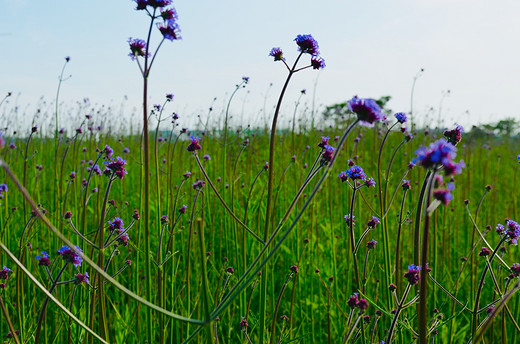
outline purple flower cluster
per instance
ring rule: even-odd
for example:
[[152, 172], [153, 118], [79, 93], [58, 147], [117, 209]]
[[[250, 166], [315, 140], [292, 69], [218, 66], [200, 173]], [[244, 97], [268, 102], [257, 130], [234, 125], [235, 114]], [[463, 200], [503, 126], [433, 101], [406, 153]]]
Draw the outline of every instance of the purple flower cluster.
[[[82, 257], [77, 253], [69, 247], [65, 245], [57, 251], [67, 263], [72, 263], [73, 265], [78, 267], [81, 266], [82, 261]], [[76, 250], [80, 252], [82, 252], [82, 250], [77, 246], [76, 245]]]
[[461, 136], [463, 132], [463, 130], [462, 126], [458, 125], [457, 125], [455, 129], [449, 130], [444, 131], [443, 134], [447, 141], [455, 146], [456, 145], [461, 141]]
[[510, 219], [506, 219], [506, 223], [505, 227], [501, 225], [497, 226], [497, 233], [499, 229], [499, 226], [501, 226], [502, 232], [504, 232], [507, 237], [507, 241], [512, 244], [517, 245], [518, 245], [518, 238], [520, 238], [520, 226], [517, 222]]
[[128, 40], [128, 43], [130, 47], [130, 51], [129, 56], [132, 60], [135, 60], [137, 56], [138, 57], [143, 57], [147, 54], [149, 55], [149, 53], [147, 53], [147, 49], [146, 43], [144, 40], [130, 37]]
[[283, 56], [283, 52], [280, 47], [276, 47], [272, 48], [269, 54], [269, 56], [273, 57], [274, 59], [274, 61], [285, 61], [285, 59]]
[[367, 226], [368, 227], [373, 229], [376, 228], [377, 224], [380, 224], [380, 221], [378, 217], [374, 216], [372, 216], [372, 219], [368, 221]]
[[112, 159], [104, 164], [106, 164], [105, 175], [111, 176], [114, 175], [120, 179], [123, 179], [124, 175], [128, 173], [124, 167], [126, 164], [126, 160], [118, 156], [115, 160], [113, 159]]
[[404, 275], [404, 277], [408, 280], [411, 285], [413, 285], [417, 284], [420, 278], [420, 272], [421, 268], [418, 266], [412, 264], [408, 266], [408, 270]]
[[117, 217], [113, 217], [115, 218], [111, 221], [108, 221], [109, 226], [108, 229], [111, 233], [119, 233], [123, 231], [124, 231], [124, 224], [122, 219]]
[[10, 278], [9, 273], [13, 273], [11, 272], [13, 271], [5, 266], [0, 271], [0, 280], [6, 280]]
[[321, 137], [321, 141], [322, 142], [318, 143], [318, 147], [323, 148], [324, 148], [329, 145], [328, 144], [330, 139], [330, 137], [328, 136], [323, 136], [325, 137]]
[[347, 106], [349, 110], [356, 114], [360, 122], [360, 125], [364, 126], [371, 127], [377, 122], [384, 119], [385, 117], [380, 108], [378, 104], [372, 99], [366, 98], [359, 98], [355, 95], [352, 99], [347, 102]]
[[75, 276], [74, 280], [74, 284], [78, 285], [82, 283], [89, 284], [89, 276], [87, 272], [84, 274], [77, 274], [73, 275]]
[[309, 34], [305, 35], [298, 35], [294, 40], [298, 46], [298, 50], [303, 53], [307, 53], [314, 56], [319, 55], [319, 47], [317, 41]]
[[332, 159], [335, 149], [335, 148], [327, 144], [327, 145], [323, 146], [324, 150], [321, 157], [321, 164], [324, 165], [327, 163], [329, 163]]
[[38, 264], [40, 266], [49, 266], [51, 263], [49, 258], [50, 256], [47, 252], [43, 251], [42, 253], [41, 251], [41, 256], [36, 256], [35, 258], [39, 261]]
[[448, 183], [446, 189], [442, 188], [437, 189], [433, 191], [433, 195], [435, 199], [439, 200], [446, 207], [453, 198], [453, 194], [452, 196], [451, 191], [455, 189], [455, 187], [453, 183]]
[[[353, 180], [353, 181], [358, 180], [366, 181], [367, 177], [363, 170], [360, 166], [353, 166], [351, 167], [345, 171], [341, 172], [338, 176], [338, 178], [340, 178], [342, 182], [346, 181], [349, 178]], [[375, 186], [375, 181], [374, 184]]]
[[406, 122], [407, 122], [407, 117], [405, 113], [404, 112], [400, 112], [395, 114], [394, 115], [398, 122], [402, 124]]
[[358, 293], [354, 293], [354, 294], [350, 296], [348, 301], [347, 302], [348, 306], [352, 309], [356, 308], [357, 307], [361, 310], [359, 311], [363, 311], [367, 309], [369, 305], [366, 299], [360, 298]]
[[432, 143], [427, 147], [423, 146], [416, 150], [415, 154], [418, 155], [413, 159], [413, 163], [418, 164], [427, 169], [431, 168], [444, 167], [445, 175], [448, 176], [456, 174], [460, 174], [465, 165], [462, 160], [458, 163], [453, 162], [453, 160], [456, 156], [456, 149], [454, 145], [442, 138]]
[[191, 136], [190, 139], [191, 141], [187, 148], [187, 151], [192, 152], [196, 151], [201, 149], [200, 143], [199, 145], [200, 138], [196, 136]]

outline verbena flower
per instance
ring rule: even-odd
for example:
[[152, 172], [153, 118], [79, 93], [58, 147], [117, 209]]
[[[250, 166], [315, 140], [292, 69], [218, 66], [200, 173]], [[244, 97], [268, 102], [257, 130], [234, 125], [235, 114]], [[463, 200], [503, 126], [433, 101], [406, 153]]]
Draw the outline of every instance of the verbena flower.
[[330, 138], [329, 136], [323, 136], [321, 137], [321, 141], [322, 142], [318, 143], [318, 147], [323, 148], [328, 145]]
[[394, 115], [398, 122], [402, 124], [402, 123], [406, 123], [407, 121], [407, 117], [405, 113], [404, 112], [400, 112], [395, 114]]
[[171, 41], [181, 39], [180, 33], [180, 29], [177, 23], [171, 20], [169, 20], [162, 23], [158, 23], [157, 26], [159, 30], [165, 39], [167, 39]]
[[355, 181], [355, 180], [359, 180], [366, 181], [367, 176], [366, 175], [363, 170], [360, 166], [353, 166], [351, 167], [345, 171], [341, 172], [338, 176], [342, 181], [343, 182], [347, 180], [349, 178]]
[[355, 224], [355, 216], [351, 215], [352, 214], [348, 214], [344, 216], [346, 224], [350, 226], [352, 221], [352, 226], [356, 225]]
[[354, 294], [350, 296], [347, 302], [347, 304], [350, 308], [354, 309], [358, 304], [359, 300], [358, 297], [358, 293], [354, 293]]
[[375, 249], [377, 242], [376, 240], [372, 240], [368, 242], [367, 243], [367, 248], [370, 249]]
[[147, 54], [147, 50], [146, 43], [144, 40], [136, 38], [131, 38], [131, 36], [128, 40], [128, 42], [130, 47], [130, 51], [129, 56], [133, 61], [137, 57], [143, 57]]
[[372, 216], [372, 219], [368, 221], [367, 226], [367, 227], [372, 228], [376, 228], [377, 224], [380, 224], [380, 221], [378, 217], [374, 216]]
[[411, 189], [410, 182], [409, 180], [403, 180], [402, 185], [401, 185], [404, 191], [405, 190], [409, 190]]
[[[72, 263], [73, 265], [78, 267], [81, 266], [82, 261], [82, 257], [77, 253], [69, 247], [65, 245], [57, 251], [67, 263]], [[77, 246], [76, 245], [76, 250], [80, 252], [82, 252], [82, 250]]]
[[451, 191], [455, 189], [454, 184], [452, 183], [448, 183], [446, 189], [442, 188], [437, 189], [433, 191], [433, 195], [435, 199], [439, 200], [444, 206], [448, 205], [451, 200], [453, 199], [453, 194], [452, 196]]
[[348, 109], [356, 114], [360, 122], [360, 125], [371, 127], [377, 122], [385, 118], [378, 104], [372, 99], [366, 98], [366, 99], [355, 96], [347, 102]]
[[113, 217], [115, 218], [112, 221], [108, 221], [109, 226], [108, 229], [111, 233], [115, 233], [114, 232], [118, 233], [124, 231], [124, 224], [122, 219], [118, 217]]
[[205, 186], [205, 182], [203, 180], [200, 180], [196, 181], [196, 182], [192, 184], [192, 187], [196, 190], [200, 190]]
[[413, 160], [414, 163], [422, 166], [427, 169], [432, 168], [436, 168], [442, 166], [444, 167], [446, 175], [460, 174], [462, 170], [465, 166], [463, 161], [454, 164], [453, 160], [456, 156], [456, 149], [454, 145], [448, 142], [443, 138], [442, 138], [432, 143], [427, 147], [423, 146], [416, 150], [415, 154], [417, 155]]
[[461, 125], [457, 125], [455, 129], [449, 130], [444, 131], [443, 134], [447, 141], [453, 144], [454, 146], [458, 144], [461, 140], [461, 134], [463, 133], [463, 129]]
[[104, 153], [106, 157], [110, 159], [111, 158], [113, 153], [113, 149], [110, 146], [106, 145], [105, 146], [103, 150], [103, 154]]
[[519, 277], [520, 275], [520, 265], [519, 263], [515, 263], [510, 267], [512, 268], [510, 268], [512, 272], [515, 277]]
[[269, 56], [274, 57], [274, 61], [283, 61], [286, 59], [283, 57], [283, 53], [280, 47], [276, 47], [272, 48], [269, 54]]
[[203, 159], [206, 161], [212, 160], [211, 159], [210, 155], [207, 154], [203, 156]]
[[121, 246], [127, 247], [129, 245], [129, 241], [130, 239], [128, 233], [123, 233], [117, 240], [117, 245], [123, 245]]
[[187, 151], [192, 152], [196, 151], [201, 149], [200, 143], [199, 145], [200, 138], [196, 136], [191, 136], [190, 139], [191, 141], [187, 148]]
[[374, 178], [371, 177], [366, 180], [365, 185], [368, 187], [375, 187], [376, 183], [374, 179]]
[[12, 270], [5, 266], [4, 266], [2, 270], [0, 270], [0, 280], [6, 280], [10, 278], [9, 274], [12, 273]]
[[478, 255], [483, 257], [487, 256], [491, 254], [491, 251], [486, 247], [482, 247], [482, 248]]
[[319, 55], [319, 47], [317, 41], [309, 34], [305, 35], [299, 35], [294, 39], [299, 48], [298, 49], [299, 51], [303, 53], [307, 53], [313, 55]]
[[326, 145], [322, 154], [321, 160], [322, 164], [323, 164], [327, 163], [331, 161], [334, 153], [335, 148], [329, 145]]
[[508, 219], [506, 221], [505, 232], [508, 238], [507, 240], [511, 243], [515, 245], [517, 245], [518, 238], [520, 237], [520, 225], [515, 221]]
[[110, 162], [105, 162], [107, 168], [115, 174], [119, 179], [123, 179], [124, 175], [128, 173], [124, 167], [126, 164], [126, 160], [118, 156], [114, 161], [113, 158]]
[[36, 256], [35, 258], [39, 261], [38, 264], [40, 266], [49, 266], [51, 263], [49, 258], [50, 256], [47, 252], [43, 251], [42, 253], [41, 251], [41, 256]]
[[75, 274], [74, 284], [78, 285], [82, 283], [89, 284], [89, 276], [87, 272], [84, 274]]
[[154, 8], [162, 8], [167, 6], [171, 4], [172, 1], [170, 0], [148, 0], [148, 5]]
[[418, 266], [412, 264], [408, 266], [408, 270], [404, 275], [404, 277], [408, 280], [411, 285], [413, 285], [417, 284], [420, 278], [420, 272], [421, 268]]
[[325, 68], [326, 64], [325, 65], [325, 61], [323, 58], [316, 56], [312, 56], [311, 59], [311, 65], [313, 69], [317, 70]]
[[176, 12], [175, 8], [169, 8], [161, 11], [161, 16], [164, 21], [173, 20], [177, 20], [178, 18], [177, 12]]

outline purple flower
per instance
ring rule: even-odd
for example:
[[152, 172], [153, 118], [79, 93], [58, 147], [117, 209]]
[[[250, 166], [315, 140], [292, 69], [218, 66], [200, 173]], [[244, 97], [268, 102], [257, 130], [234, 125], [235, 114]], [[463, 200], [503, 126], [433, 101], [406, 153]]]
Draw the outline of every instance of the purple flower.
[[341, 172], [338, 176], [342, 181], [343, 182], [350, 178], [353, 180], [359, 180], [366, 181], [367, 176], [366, 175], [361, 167], [357, 166], [352, 166], [347, 170], [343, 172]]
[[441, 165], [445, 167], [445, 173], [447, 176], [460, 173], [463, 167], [465, 166], [463, 161], [457, 164], [452, 161], [456, 156], [456, 149], [454, 145], [448, 142], [443, 138], [442, 138], [432, 143], [427, 147], [423, 146], [416, 150], [415, 154], [417, 155], [413, 160], [414, 163], [422, 166], [427, 169], [439, 167]]
[[178, 24], [173, 21], [169, 20], [170, 21], [166, 21], [163, 23], [158, 23], [157, 26], [164, 38], [169, 40], [171, 41], [181, 39], [180, 34], [180, 30]]
[[510, 267], [512, 268], [510, 268], [515, 277], [516, 277], [520, 276], [520, 265], [519, 263], [515, 263]]
[[196, 136], [192, 136], [190, 138], [191, 142], [188, 146], [186, 151], [193, 152], [201, 149], [200, 143], [199, 145], [200, 138]]
[[124, 175], [128, 173], [127, 172], [124, 167], [126, 164], [126, 160], [125, 160], [118, 156], [116, 160], [112, 160], [108, 162], [105, 162], [107, 168], [111, 170], [119, 179], [123, 179]]
[[245, 84], [247, 84], [249, 82], [250, 78], [251, 77], [245, 76], [243, 76], [242, 79]]
[[451, 191], [455, 189], [454, 184], [452, 183], [448, 183], [446, 189], [441, 188], [434, 190], [433, 194], [434, 198], [438, 200], [446, 207], [453, 198], [453, 194], [452, 196]]
[[353, 227], [355, 224], [355, 216], [351, 215], [352, 214], [348, 214], [344, 216], [346, 224], [347, 223], [350, 227], [351, 223]]
[[404, 276], [408, 280], [411, 285], [413, 285], [417, 284], [420, 278], [420, 272], [421, 268], [418, 266], [412, 264], [408, 266], [408, 272], [405, 273]]
[[366, 180], [365, 185], [368, 187], [375, 187], [376, 183], [374, 179], [374, 178], [371, 177]]
[[403, 123], [407, 122], [407, 117], [405, 113], [404, 112], [400, 112], [395, 114], [394, 115], [398, 122], [402, 124]]
[[2, 184], [0, 184], [0, 191], [1, 193], [9, 191], [8, 190], [8, 188], [6, 184], [4, 183]]
[[116, 232], [118, 233], [124, 231], [124, 224], [122, 219], [117, 217], [113, 217], [115, 218], [111, 221], [108, 221], [109, 226], [108, 229], [111, 233]]
[[298, 49], [299, 51], [303, 53], [307, 53], [311, 55], [318, 55], [319, 53], [319, 47], [317, 41], [309, 34], [307, 35], [299, 35], [294, 39], [299, 48]]
[[148, 5], [148, 0], [134, 0], [136, 3], [136, 10], [145, 10], [147, 5]]
[[347, 102], [348, 109], [356, 114], [360, 121], [360, 125], [371, 127], [377, 122], [385, 118], [383, 114], [382, 115], [381, 109], [377, 103], [372, 99], [366, 98], [366, 99], [355, 96]]
[[[82, 257], [77, 253], [69, 247], [65, 245], [57, 251], [67, 263], [71, 263], [75, 266], [77, 267], [81, 266], [82, 261]], [[76, 245], [76, 250], [80, 252], [82, 252], [82, 250], [77, 246]]]
[[358, 293], [354, 293], [354, 294], [350, 296], [347, 302], [347, 304], [350, 308], [354, 309], [358, 304], [359, 300], [358, 299]]
[[377, 242], [378, 241], [372, 240], [368, 242], [367, 243], [367, 248], [370, 249], [375, 249]]
[[517, 241], [520, 236], [520, 225], [515, 221], [508, 219], [507, 218], [505, 228], [508, 239], [512, 244], [517, 245]]
[[181, 206], [178, 210], [179, 213], [184, 214], [185, 214], [187, 210], [187, 206], [186, 205], [182, 205], [184, 206]]
[[125, 154], [126, 154], [130, 153], [130, 149], [127, 147], [126, 147], [121, 151]]
[[444, 131], [443, 134], [447, 141], [454, 145], [455, 147], [461, 140], [461, 134], [463, 133], [463, 129], [461, 125], [457, 125], [455, 129], [449, 130]]
[[294, 265], [290, 267], [290, 271], [295, 274], [298, 274], [298, 266]]
[[176, 11], [175, 8], [170, 8], [162, 11], [161, 12], [161, 16], [164, 21], [166, 21], [173, 20], [173, 21], [178, 19], [178, 16]]
[[167, 6], [171, 4], [172, 1], [170, 0], [148, 0], [148, 5], [154, 8], [162, 8]]
[[192, 185], [192, 187], [196, 190], [200, 190], [205, 186], [205, 182], [203, 180], [199, 180], [195, 182]]
[[316, 56], [312, 56], [311, 59], [311, 65], [313, 69], [317, 70], [325, 68], [325, 61], [323, 58]]
[[331, 161], [334, 153], [335, 148], [329, 145], [326, 145], [322, 154], [321, 163], [323, 164], [327, 163]]
[[234, 273], [234, 271], [233, 267], [229, 266], [230, 267], [226, 268], [226, 272], [231, 275], [235, 274]]
[[131, 38], [131, 36], [128, 40], [128, 41], [130, 48], [130, 52], [128, 56], [133, 60], [137, 57], [143, 57], [145, 56], [147, 52], [146, 43], [144, 40], [135, 38], [135, 39]]
[[372, 216], [372, 219], [368, 221], [367, 226], [368, 227], [373, 229], [376, 228], [377, 224], [380, 224], [380, 221], [378, 217], [374, 216]]
[[329, 136], [325, 136], [323, 137], [322, 135], [321, 140], [322, 140], [318, 145], [318, 147], [323, 148], [325, 148], [327, 146], [330, 139], [330, 137]]
[[39, 261], [38, 265], [41, 266], [49, 266], [51, 263], [49, 258], [50, 256], [47, 252], [43, 251], [42, 253], [41, 251], [41, 256], [36, 256], [35, 258]]
[[5, 266], [4, 266], [2, 270], [0, 270], [0, 280], [6, 280], [10, 278], [9, 273], [13, 273], [11, 272], [13, 271]]
[[482, 248], [478, 255], [483, 257], [487, 256], [491, 254], [491, 251], [486, 247], [482, 247]]
[[203, 156], [203, 159], [206, 161], [212, 160], [211, 159], [210, 155], [207, 154]]
[[280, 47], [276, 47], [272, 48], [269, 54], [269, 56], [274, 57], [274, 61], [283, 61], [286, 59], [283, 57], [283, 53]]
[[240, 323], [240, 327], [243, 329], [247, 328], [248, 326], [248, 325], [247, 321], [245, 317], [242, 317], [242, 319]]
[[123, 233], [117, 240], [117, 245], [121, 245], [125, 247], [127, 247], [129, 245], [129, 241], [130, 239], [128, 234], [127, 233]]
[[402, 185], [401, 185], [404, 191], [405, 190], [409, 190], [411, 189], [410, 182], [409, 180], [403, 180]]
[[74, 284], [78, 285], [82, 283], [90, 284], [89, 283], [89, 276], [87, 272], [84, 274], [75, 274]]
[[103, 152], [106, 156], [106, 157], [110, 159], [111, 158], [113, 153], [113, 149], [110, 146], [106, 145], [105, 146], [103, 150]]

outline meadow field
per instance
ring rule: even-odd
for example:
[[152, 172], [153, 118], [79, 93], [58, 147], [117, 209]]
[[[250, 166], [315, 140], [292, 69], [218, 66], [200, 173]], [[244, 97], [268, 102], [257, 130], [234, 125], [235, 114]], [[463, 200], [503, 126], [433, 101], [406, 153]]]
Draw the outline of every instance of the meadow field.
[[[458, 125], [418, 127], [413, 121], [417, 113], [387, 111], [385, 99], [354, 98], [324, 110], [295, 104], [288, 114], [282, 103], [293, 75], [326, 68], [312, 35], [299, 35], [287, 45], [299, 53], [295, 61], [287, 62], [280, 47], [272, 49], [268, 55], [288, 72], [277, 103], [264, 126], [240, 126], [232, 121], [233, 99], [250, 81], [243, 76], [223, 108], [214, 108], [192, 128], [184, 126], [187, 120], [173, 111], [174, 96], [166, 93], [162, 104], [148, 104], [148, 74], [161, 44], [179, 39], [176, 14], [169, 1], [135, 1], [135, 6], [151, 19], [148, 40], [128, 39], [130, 54], [143, 78], [142, 126], [130, 129], [124, 116], [113, 115], [109, 107], [95, 108], [86, 101], [70, 108], [59, 106], [59, 94], [70, 57], [66, 57], [55, 100], [32, 115], [31, 124], [19, 129], [19, 109], [7, 107], [11, 94], [0, 100], [1, 123], [0, 154], [0, 335], [4, 343], [496, 343], [517, 343], [520, 339], [520, 301], [515, 294], [520, 287], [518, 203], [519, 138], [485, 126], [466, 132]], [[149, 50], [151, 32], [157, 22], [162, 39], [155, 52]], [[286, 125], [277, 125], [278, 118], [285, 115]]]

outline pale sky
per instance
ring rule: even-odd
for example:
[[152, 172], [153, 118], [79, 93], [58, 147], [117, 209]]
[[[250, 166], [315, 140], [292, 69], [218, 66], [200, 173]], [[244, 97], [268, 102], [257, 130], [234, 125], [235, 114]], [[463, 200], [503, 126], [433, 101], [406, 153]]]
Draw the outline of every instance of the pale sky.
[[[231, 92], [243, 76], [250, 76], [250, 84], [238, 93], [231, 107], [236, 119], [244, 108], [245, 122], [258, 123], [266, 99], [267, 114], [271, 115], [280, 89], [286, 77], [286, 71], [280, 62], [273, 62], [268, 53], [272, 47], [281, 47], [289, 64], [297, 55], [297, 48], [293, 40], [299, 34], [311, 34], [318, 42], [327, 66], [323, 71], [306, 70], [296, 74], [292, 81], [284, 103], [284, 118], [290, 118], [301, 89], [308, 89], [300, 107], [311, 106], [313, 89], [316, 82], [316, 105], [328, 105], [348, 100], [353, 96], [377, 98], [386, 95], [392, 96], [390, 107], [395, 111], [410, 112], [410, 93], [414, 76], [424, 67], [424, 72], [416, 83], [414, 109], [424, 122], [427, 112], [436, 122], [442, 102], [441, 116], [448, 128], [457, 122], [468, 129], [474, 124], [512, 117], [520, 120], [520, 20], [520, 0], [480, 1], [476, 0], [310, 1], [180, 0], [174, 2], [179, 18], [182, 40], [164, 43], [150, 77], [151, 103], [162, 103], [165, 93], [174, 93], [175, 99], [167, 110], [178, 112], [184, 122], [192, 126], [198, 115], [205, 116], [215, 96], [215, 117], [219, 114]], [[144, 38], [150, 21], [143, 11], [134, 11], [135, 4], [128, 0], [98, 1], [58, 1], [0, 0], [0, 40], [2, 47], [0, 96], [11, 90], [15, 96], [4, 106], [36, 104], [41, 96], [51, 102], [55, 97], [57, 81], [65, 56], [72, 57], [65, 73], [73, 76], [62, 85], [61, 100], [71, 105], [87, 96], [93, 104], [119, 104], [128, 95], [126, 110], [140, 107], [142, 87], [138, 66], [128, 58], [128, 37]], [[161, 40], [159, 31], [154, 29], [151, 49]]]

